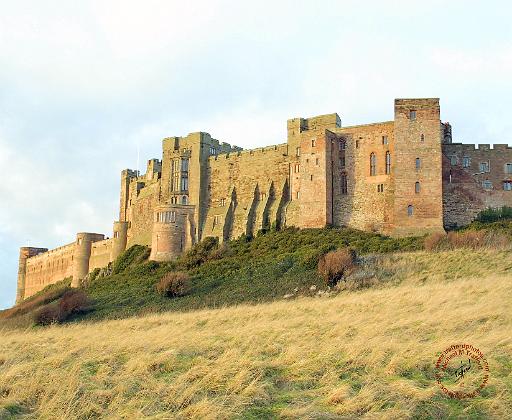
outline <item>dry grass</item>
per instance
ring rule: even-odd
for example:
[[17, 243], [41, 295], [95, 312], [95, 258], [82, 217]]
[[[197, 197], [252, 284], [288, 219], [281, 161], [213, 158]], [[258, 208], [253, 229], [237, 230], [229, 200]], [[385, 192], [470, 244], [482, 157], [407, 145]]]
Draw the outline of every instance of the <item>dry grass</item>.
[[[124, 320], [43, 328], [34, 330], [0, 332], [0, 416], [15, 413], [31, 418], [234, 418], [338, 418], [435, 418], [458, 417], [511, 418], [512, 360], [511, 318], [512, 258], [511, 252], [457, 250], [433, 254], [417, 253], [385, 257], [379, 263], [383, 272], [392, 268], [387, 282], [377, 288], [345, 293], [333, 298], [304, 298], [267, 304], [183, 313], [169, 313]], [[490, 380], [481, 397], [462, 401], [447, 399], [436, 385], [433, 375], [435, 361], [442, 350], [455, 343], [469, 343], [481, 349], [490, 364]]]
[[499, 250], [510, 249], [512, 242], [511, 237], [504, 233], [491, 230], [482, 230], [478, 231], [468, 230], [470, 231], [456, 232], [452, 231], [447, 234], [439, 233], [434, 233], [425, 238], [424, 246], [427, 251], [435, 251], [457, 249], [492, 249]]

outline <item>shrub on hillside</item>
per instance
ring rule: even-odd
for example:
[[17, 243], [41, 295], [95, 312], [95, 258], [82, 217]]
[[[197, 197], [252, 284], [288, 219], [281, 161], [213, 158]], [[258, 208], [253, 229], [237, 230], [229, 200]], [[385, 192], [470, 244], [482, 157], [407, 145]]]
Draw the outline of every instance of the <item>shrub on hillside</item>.
[[318, 271], [328, 286], [334, 286], [345, 276], [354, 270], [356, 263], [356, 255], [355, 251], [349, 248], [344, 248], [338, 250], [332, 251], [321, 257], [318, 263]]
[[44, 306], [34, 313], [33, 318], [34, 323], [38, 325], [48, 325], [54, 323], [59, 323], [64, 321], [72, 315], [86, 311], [90, 307], [90, 302], [87, 296], [82, 290], [73, 289], [65, 292], [59, 301]]
[[189, 292], [190, 288], [190, 279], [189, 275], [185, 272], [171, 272], [165, 274], [156, 285], [156, 289], [158, 293], [164, 296], [171, 297], [180, 297], [185, 295]]
[[218, 238], [214, 237], [207, 237], [200, 242], [194, 245], [180, 260], [180, 262], [185, 268], [190, 269], [195, 268], [199, 266], [208, 260], [213, 251], [217, 249], [219, 244]]
[[35, 324], [40, 325], [48, 325], [60, 322], [60, 310], [58, 304], [50, 304], [42, 307], [34, 313], [33, 318]]
[[89, 298], [87, 296], [84, 292], [80, 290], [75, 289], [69, 291], [64, 294], [59, 303], [60, 319], [62, 321], [66, 319], [73, 314], [80, 313], [85, 311], [89, 308], [90, 304]]
[[117, 274], [122, 272], [126, 270], [129, 266], [138, 264], [144, 262], [148, 258], [150, 254], [150, 250], [147, 246], [139, 245], [134, 245], [125, 251], [114, 261], [112, 273]]
[[489, 208], [482, 211], [478, 214], [476, 220], [480, 222], [486, 223], [490, 223], [502, 220], [508, 219], [512, 219], [512, 207], [505, 206], [500, 208]]

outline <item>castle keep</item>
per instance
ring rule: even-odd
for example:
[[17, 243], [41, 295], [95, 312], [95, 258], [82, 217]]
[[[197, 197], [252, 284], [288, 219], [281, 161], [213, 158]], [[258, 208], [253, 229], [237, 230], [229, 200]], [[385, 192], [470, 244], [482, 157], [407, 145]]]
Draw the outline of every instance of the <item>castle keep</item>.
[[78, 233], [75, 242], [55, 249], [24, 247], [20, 249], [17, 303], [50, 284], [71, 276], [76, 287], [88, 273], [113, 261], [120, 253], [133, 244], [150, 245], [152, 260], [162, 261], [172, 259], [205, 237], [212, 236], [222, 241], [274, 227], [294, 226], [302, 228], [323, 227], [327, 225], [345, 226], [397, 236], [425, 234], [467, 224], [483, 209], [490, 207], [512, 206], [512, 148], [505, 145], [473, 145], [452, 143], [451, 125], [440, 121], [439, 99], [395, 99], [394, 121], [343, 127], [337, 114], [287, 120], [287, 143], [247, 151], [213, 139], [207, 132], [192, 133], [185, 137], [163, 138], [161, 160], [149, 159], [145, 176], [128, 169], [121, 172], [121, 183], [119, 221], [114, 222], [113, 237], [107, 240], [102, 234]]

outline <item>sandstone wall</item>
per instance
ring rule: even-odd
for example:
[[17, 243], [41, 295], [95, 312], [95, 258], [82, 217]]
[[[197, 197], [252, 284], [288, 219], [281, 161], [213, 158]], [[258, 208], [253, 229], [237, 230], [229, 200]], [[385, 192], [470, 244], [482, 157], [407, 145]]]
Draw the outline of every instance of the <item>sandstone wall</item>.
[[[490, 207], [512, 206], [512, 191], [504, 189], [504, 182], [512, 182], [512, 173], [508, 173], [507, 164], [512, 164], [512, 148], [505, 144], [491, 146], [487, 145], [453, 144], [444, 144], [443, 149], [443, 200], [444, 222], [445, 227], [450, 228], [466, 225], [472, 221], [480, 211]], [[481, 172], [480, 163], [488, 163], [489, 172]], [[491, 189], [484, 188], [484, 182], [489, 181]]]
[[[394, 140], [395, 155], [394, 176], [394, 201], [393, 234], [401, 236], [443, 231], [442, 172], [442, 158], [441, 143], [444, 137], [444, 130], [441, 123], [439, 101], [436, 97], [428, 99], [395, 99]], [[416, 168], [415, 159], [419, 159], [420, 165]], [[415, 183], [419, 184], [419, 192], [415, 188]]]
[[96, 268], [102, 268], [107, 266], [111, 261], [113, 246], [114, 238], [103, 240], [95, 242], [91, 245], [91, 253], [89, 261], [89, 273]]
[[73, 272], [74, 254], [75, 243], [71, 243], [28, 258], [26, 262], [26, 274], [25, 281], [24, 298], [29, 297], [41, 290], [46, 286], [72, 276]]
[[255, 234], [258, 230], [282, 223], [284, 210], [289, 195], [287, 183], [290, 168], [288, 154], [288, 148], [285, 144], [270, 147], [215, 156], [208, 159], [208, 175], [209, 185], [206, 217], [203, 229], [203, 237], [210, 236], [218, 237], [221, 241], [230, 238], [236, 238], [243, 234]]
[[[379, 231], [389, 233], [392, 229], [393, 220], [394, 168], [395, 163], [394, 142], [394, 121], [380, 123], [346, 127], [337, 129], [336, 132], [340, 137], [333, 152], [333, 164], [334, 220], [334, 224], [338, 226], [349, 226], [357, 229]], [[375, 175], [370, 175], [370, 155], [375, 153], [376, 165]], [[390, 174], [386, 174], [386, 155], [389, 151], [391, 166]], [[342, 188], [342, 178], [344, 174], [347, 178], [347, 193]], [[345, 149], [340, 151], [340, 144], [345, 143]]]

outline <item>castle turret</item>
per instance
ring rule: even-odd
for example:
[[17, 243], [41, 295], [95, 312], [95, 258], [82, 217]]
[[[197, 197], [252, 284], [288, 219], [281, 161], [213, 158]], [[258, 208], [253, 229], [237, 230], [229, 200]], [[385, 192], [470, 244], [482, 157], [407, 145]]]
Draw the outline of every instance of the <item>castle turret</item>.
[[38, 254], [48, 251], [47, 248], [21, 247], [19, 255], [19, 266], [18, 273], [17, 286], [16, 305], [22, 302], [24, 298], [25, 294], [26, 274], [27, 259]]
[[112, 247], [110, 260], [113, 261], [126, 249], [127, 239], [128, 222], [116, 221], [113, 226], [113, 243]]
[[104, 234], [89, 233], [85, 233], [78, 233], [73, 256], [73, 274], [71, 286], [74, 287], [79, 287], [82, 279], [88, 274], [89, 268], [89, 262], [91, 254], [91, 243], [104, 239]]
[[176, 258], [194, 242], [193, 230], [195, 227], [193, 222], [193, 218], [195, 206], [191, 205], [174, 205], [171, 204], [159, 206], [155, 209], [152, 234], [152, 242], [150, 259], [156, 261], [169, 261]]

